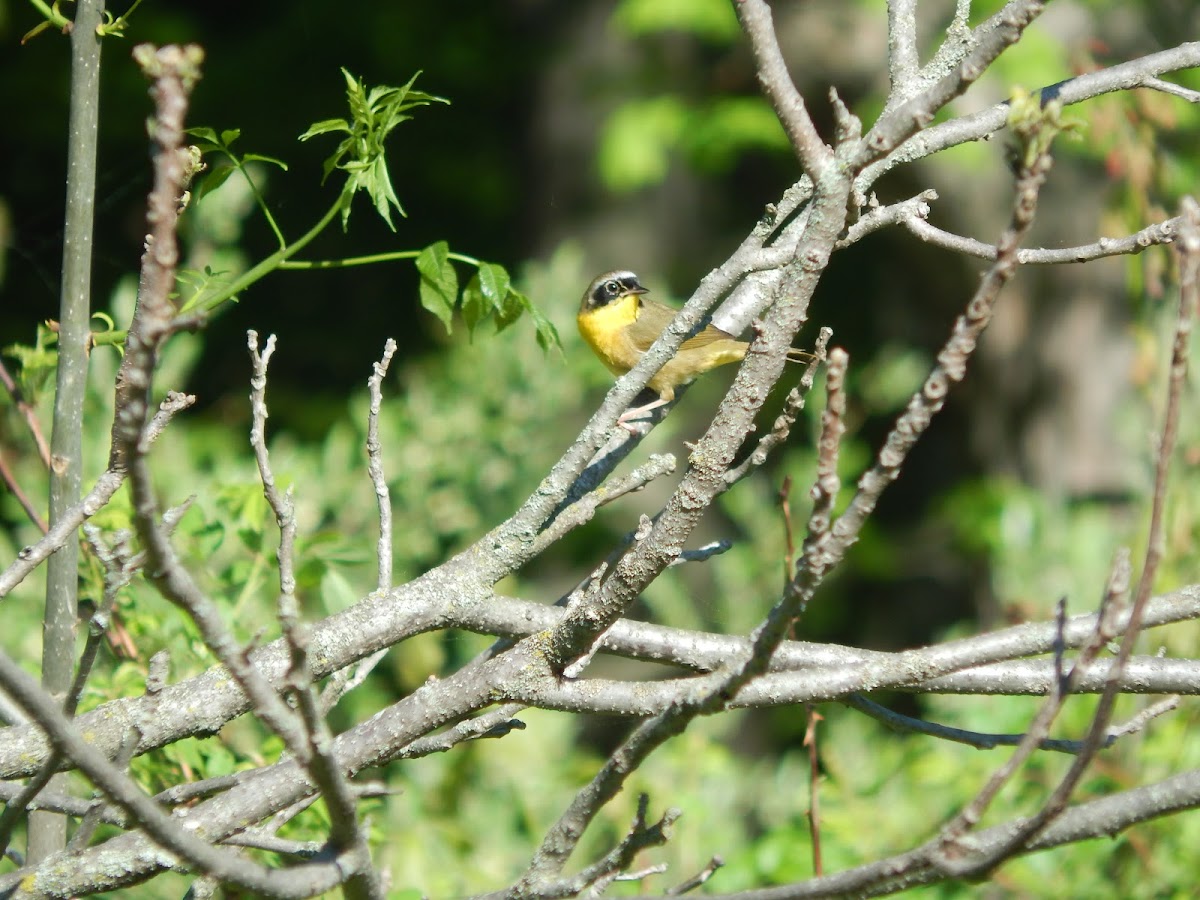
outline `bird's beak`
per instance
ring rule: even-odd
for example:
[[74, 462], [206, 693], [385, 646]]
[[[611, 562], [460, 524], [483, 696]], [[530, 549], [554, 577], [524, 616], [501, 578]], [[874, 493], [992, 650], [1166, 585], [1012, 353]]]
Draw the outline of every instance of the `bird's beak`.
[[630, 294], [637, 295], [641, 295], [649, 293], [649, 290], [639, 285], [637, 288], [632, 289], [627, 292]]

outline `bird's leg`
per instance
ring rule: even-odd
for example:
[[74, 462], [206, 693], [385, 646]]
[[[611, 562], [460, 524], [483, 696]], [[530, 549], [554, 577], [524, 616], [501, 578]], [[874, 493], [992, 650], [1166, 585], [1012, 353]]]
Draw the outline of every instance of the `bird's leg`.
[[620, 415], [617, 421], [618, 426], [633, 434], [637, 433], [636, 429], [630, 425], [630, 420], [636, 419], [653, 410], [663, 406], [670, 402], [673, 397], [667, 398], [660, 396], [657, 400], [645, 405], [628, 409]]

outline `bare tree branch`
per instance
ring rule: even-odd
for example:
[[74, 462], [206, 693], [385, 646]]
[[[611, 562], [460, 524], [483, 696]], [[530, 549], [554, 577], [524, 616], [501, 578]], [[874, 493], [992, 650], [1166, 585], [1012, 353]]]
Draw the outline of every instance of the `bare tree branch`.
[[392, 519], [390, 495], [383, 469], [382, 448], [379, 438], [379, 419], [382, 402], [382, 384], [397, 348], [396, 340], [387, 338], [381, 360], [374, 365], [374, 371], [368, 382], [370, 401], [367, 436], [368, 470], [376, 495], [380, 525], [377, 547], [377, 589], [381, 591], [388, 590], [392, 585]]
[[[1101, 238], [1092, 244], [1056, 249], [1023, 249], [1018, 252], [1018, 262], [1023, 265], [1080, 263], [1111, 256], [1137, 254], [1153, 246], [1169, 244], [1175, 240], [1181, 220], [1177, 217], [1147, 227], [1123, 238]], [[908, 230], [927, 243], [970, 256], [987, 259], [996, 259], [996, 246], [944, 231], [928, 223], [925, 218], [913, 215], [901, 220]]]
[[[877, 121], [855, 151], [850, 166], [855, 172], [889, 154], [917, 132], [927, 133], [934, 114], [971, 85], [1003, 51], [1016, 42], [1024, 31], [1041, 12], [1045, 4], [1036, 0], [1010, 0], [1002, 9], [974, 29], [969, 42], [967, 52], [961, 55], [961, 61], [920, 93], [889, 110]], [[865, 184], [855, 186], [864, 193], [872, 179]]]
[[804, 103], [790, 76], [773, 26], [771, 10], [765, 0], [739, 0], [735, 7], [756, 56], [759, 82], [784, 128], [806, 174], [816, 182], [824, 178], [825, 170], [833, 163], [833, 155], [818, 134]]
[[[375, 590], [346, 610], [312, 624], [300, 621], [296, 576], [297, 519], [290, 492], [277, 487], [266, 442], [266, 371], [275, 344], [250, 333], [252, 446], [266, 498], [279, 526], [279, 639], [253, 650], [244, 645], [172, 545], [173, 511], [161, 515], [147, 456], [156, 429], [187, 403], [176, 397], [148, 422], [159, 354], [170, 335], [203, 322], [174, 306], [178, 204], [194, 166], [179, 133], [199, 58], [187, 50], [138, 48], [138, 59], [155, 79], [155, 181], [137, 306], [118, 379], [109, 470], [56, 527], [0, 576], [3, 597], [116, 492], [128, 471], [141, 550], [91, 534], [106, 569], [105, 597], [70, 696], [78, 699], [114, 597], [141, 565], [163, 595], [192, 618], [222, 666], [168, 686], [164, 656], [153, 660], [144, 696], [115, 700], [73, 720], [11, 659], [0, 655], [0, 685], [31, 720], [0, 731], [0, 777], [32, 779], [21, 789], [0, 784], [2, 837], [26, 809], [52, 810], [84, 818], [64, 858], [0, 878], [0, 892], [35, 883], [43, 895], [66, 896], [133, 885], [171, 867], [193, 870], [197, 895], [229, 885], [273, 897], [307, 896], [340, 886], [349, 897], [379, 898], [388, 892], [387, 874], [374, 872], [359, 799], [381, 788], [354, 783], [364, 770], [521, 731], [526, 707], [643, 719], [560, 811], [517, 881], [489, 896], [552, 898], [600, 894], [616, 881], [642, 879], [664, 869], [639, 855], [666, 842], [680, 810], [665, 805], [656, 820], [644, 796], [627, 830], [592, 858], [570, 863], [585, 832], [655, 750], [700, 718], [734, 709], [807, 704], [840, 701], [902, 730], [987, 747], [1018, 746], [959, 816], [916, 849], [832, 876], [822, 876], [817, 779], [828, 744], [809, 743], [815, 880], [734, 895], [749, 900], [873, 893], [986, 872], [1013, 856], [1200, 805], [1200, 776], [1193, 772], [1072, 808], [1071, 794], [1096, 752], [1174, 707], [1177, 697], [1153, 703], [1120, 726], [1111, 723], [1117, 693], [1200, 693], [1200, 660], [1131, 655], [1134, 640], [1151, 627], [1200, 617], [1200, 585], [1152, 599], [1149, 591], [1163, 551], [1163, 507], [1186, 374], [1186, 347], [1200, 276], [1200, 229], [1195, 208], [1129, 236], [1066, 249], [1020, 249], [1032, 222], [1062, 104], [1134, 87], [1196, 99], [1158, 76], [1200, 62], [1200, 44], [1189, 44], [1043, 89], [1037, 96], [931, 126], [1036, 19], [1044, 3], [1014, 0], [971, 29], [968, 0], [957, 0], [944, 40], [922, 65], [916, 0], [888, 2], [888, 96], [869, 134], [832, 87], [828, 147], [788, 70], [766, 0], [735, 3], [762, 85], [799, 157], [803, 173], [696, 291], [636, 366], [619, 379], [583, 431], [514, 514], [456, 555], [404, 585], [394, 585], [390, 499], [379, 431], [384, 378], [397, 347], [389, 340], [368, 384], [367, 466], [380, 511]], [[1021, 264], [1092, 260], [1173, 242], [1180, 246], [1183, 292], [1157, 464], [1148, 551], [1132, 605], [1124, 605], [1130, 570], [1119, 556], [1099, 612], [1027, 624], [894, 653], [786, 640], [829, 573], [844, 562], [882, 496], [966, 369], [1001, 291]], [[812, 475], [789, 473], [784, 485], [813, 483], [808, 533], [797, 565], [790, 532], [785, 586], [749, 636], [688, 630], [627, 618], [640, 596], [671, 565], [712, 558], [730, 544], [697, 536], [716, 499], [760, 466], [792, 433], [816, 374], [810, 365], [767, 434], [751, 442], [756, 417], [778, 382], [832, 254], [894, 224], [941, 248], [993, 260], [925, 380], [894, 424], [841, 516], [835, 518], [844, 435], [856, 419], [846, 352], [828, 351], [826, 402]], [[736, 375], [663, 508], [634, 509], [638, 528], [579, 567], [575, 586], [554, 605], [498, 595], [494, 587], [595, 515], [597, 509], [675, 471], [674, 456], [653, 456], [625, 476], [612, 474], [659, 418], [630, 434], [615, 426], [620, 414], [711, 313], [717, 327], [753, 335]], [[929, 226], [933, 190], [885, 206], [870, 191], [883, 173], [949, 145], [992, 135], [1007, 124], [1023, 142], [1010, 220], [995, 247]], [[281, 737], [288, 755], [252, 769], [147, 796], [124, 771], [129, 759], [187, 737], [208, 735], [247, 711]], [[465, 665], [429, 678], [335, 736], [326, 716], [393, 647], [423, 632], [466, 630], [496, 639]], [[1045, 696], [1023, 734], [979, 734], [893, 714], [866, 696], [881, 690]], [[1069, 773], [1032, 816], [989, 829], [977, 828], [991, 801], [1038, 749], [1075, 754]], [[1083, 739], [1050, 738], [1051, 723], [1071, 693], [1102, 695]], [[321, 801], [330, 819], [328, 843], [282, 840], [278, 829]], [[51, 774], [77, 769], [107, 798], [85, 802], [42, 787]], [[602, 652], [658, 665], [596, 671], [591, 662]], [[258, 848], [295, 857], [297, 864], [273, 870], [240, 848]], [[670, 893], [682, 893], [708, 881], [722, 863], [717, 858]], [[125, 831], [87, 848], [100, 821]], [[816, 344], [823, 359], [831, 333], [824, 327]], [[1122, 634], [1115, 658], [1105, 651]]]
[[890, 89], [889, 96], [902, 96], [911, 92], [919, 67], [917, 44], [916, 9], [916, 0], [888, 0], [888, 32]]
[[[1191, 770], [1148, 786], [1124, 791], [1070, 807], [1053, 824], [1021, 848], [1022, 853], [1035, 852], [1096, 837], [1111, 837], [1139, 822], [1200, 807], [1200, 770]], [[831, 875], [779, 886], [723, 894], [713, 893], [707, 895], [722, 900], [807, 900], [842, 897], [870, 892], [875, 895], [898, 892], [909, 888], [941, 881], [945, 877], [924, 857], [923, 849], [919, 848]], [[1019, 819], [976, 832], [974, 838], [979, 852], [985, 853], [1005, 839], [1023, 820]]]
[[[1200, 41], [1195, 41], [1094, 72], [1085, 73], [1061, 83], [1042, 88], [1040, 94], [1044, 101], [1057, 100], [1066, 107], [1109, 93], [1125, 91], [1142, 86], [1149, 77], [1200, 66]], [[927, 127], [887, 152], [886, 158], [871, 163], [856, 177], [856, 189], [865, 193], [886, 173], [904, 164], [933, 155], [952, 146], [983, 139], [1005, 127], [1008, 115], [1008, 103], [1002, 103], [983, 111]]]

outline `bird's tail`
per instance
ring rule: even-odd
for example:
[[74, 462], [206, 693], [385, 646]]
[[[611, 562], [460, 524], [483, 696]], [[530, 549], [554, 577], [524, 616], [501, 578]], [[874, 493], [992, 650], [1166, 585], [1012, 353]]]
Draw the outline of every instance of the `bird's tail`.
[[787, 355], [788, 362], [801, 363], [809, 363], [819, 358], [816, 355], [810, 352], [794, 348], [789, 348]]

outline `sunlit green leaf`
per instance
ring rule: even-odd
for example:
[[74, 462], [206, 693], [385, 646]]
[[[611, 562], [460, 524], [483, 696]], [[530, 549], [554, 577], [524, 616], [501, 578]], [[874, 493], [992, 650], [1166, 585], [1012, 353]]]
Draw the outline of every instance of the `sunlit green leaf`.
[[333, 132], [349, 132], [351, 129], [349, 124], [343, 119], [329, 119], [314, 123], [303, 133], [299, 136], [298, 140], [305, 141], [317, 135]]
[[244, 163], [253, 161], [260, 162], [276, 166], [287, 172], [288, 167], [287, 163], [277, 158], [255, 153], [248, 153], [242, 158]]
[[392, 210], [405, 214], [392, 185], [385, 155], [385, 142], [394, 127], [412, 117], [404, 114], [406, 110], [436, 102], [449, 102], [442, 98], [410, 89], [420, 72], [416, 74], [402, 87], [379, 86], [368, 90], [362, 81], [343, 68], [342, 73], [347, 86], [347, 102], [351, 115], [349, 122], [341, 119], [324, 120], [313, 125], [299, 137], [302, 141], [327, 132], [344, 132], [348, 135], [322, 164], [325, 179], [337, 168], [347, 173], [347, 182], [342, 194], [342, 219], [344, 228], [348, 221], [353, 194], [361, 190], [367, 192], [377, 213], [394, 230], [391, 214]]
[[458, 293], [458, 277], [453, 265], [448, 258], [449, 250], [447, 242], [439, 241], [422, 250], [416, 260], [416, 265], [421, 277], [419, 290], [421, 302], [424, 308], [435, 315], [449, 332], [452, 325], [452, 316]]
[[484, 263], [479, 268], [478, 275], [480, 286], [487, 303], [489, 312], [500, 308], [509, 289], [510, 277], [507, 271], [503, 266], [493, 263]]

